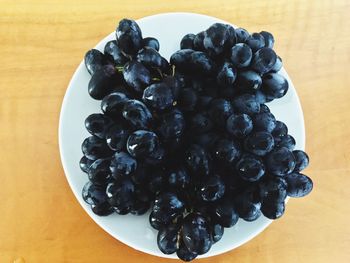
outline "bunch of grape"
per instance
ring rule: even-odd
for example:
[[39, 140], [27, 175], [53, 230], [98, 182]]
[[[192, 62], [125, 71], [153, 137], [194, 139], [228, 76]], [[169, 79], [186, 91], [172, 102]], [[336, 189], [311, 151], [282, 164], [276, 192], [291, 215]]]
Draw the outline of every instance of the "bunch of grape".
[[310, 163], [306, 152], [295, 150], [295, 141], [283, 122], [276, 120], [265, 103], [283, 97], [288, 89], [288, 81], [278, 72], [282, 66], [282, 61], [273, 50], [274, 40], [273, 35], [265, 31], [249, 34], [246, 30], [219, 23], [214, 24], [205, 31], [195, 34], [187, 34], [181, 41], [181, 49], [172, 55], [169, 62], [159, 54], [159, 42], [154, 38], [143, 38], [141, 30], [134, 20], [122, 19], [116, 30], [116, 39], [105, 44], [104, 53], [94, 49], [85, 54], [85, 65], [91, 77], [87, 90], [93, 99], [101, 100], [101, 113], [93, 113], [85, 119], [85, 126], [91, 136], [85, 139], [82, 145], [83, 156], [80, 162], [81, 169], [88, 174], [89, 181], [83, 188], [82, 196], [96, 215], [106, 216], [112, 213], [141, 215], [150, 210], [149, 220], [152, 227], [159, 230], [157, 242], [160, 250], [166, 254], [176, 253], [181, 260], [189, 261], [209, 251], [212, 245], [221, 239], [224, 229], [235, 225], [239, 218], [248, 221], [254, 221], [262, 215], [273, 220], [282, 216], [285, 210], [285, 197], [305, 197], [312, 189], [313, 185], [310, 178], [300, 173]]

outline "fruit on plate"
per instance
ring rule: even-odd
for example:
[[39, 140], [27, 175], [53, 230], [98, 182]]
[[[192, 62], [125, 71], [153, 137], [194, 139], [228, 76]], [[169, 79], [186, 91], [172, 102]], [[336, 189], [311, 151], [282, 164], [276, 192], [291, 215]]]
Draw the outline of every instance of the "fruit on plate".
[[112, 213], [142, 215], [149, 211], [149, 224], [158, 231], [157, 244], [163, 254], [176, 254], [182, 261], [190, 261], [207, 252], [223, 237], [225, 228], [233, 227], [240, 219], [250, 222], [264, 216], [270, 219], [277, 219], [284, 214], [286, 197], [303, 197], [311, 192], [313, 184], [309, 177], [301, 173], [309, 165], [309, 157], [303, 150], [295, 149], [296, 141], [288, 131], [286, 124], [276, 119], [266, 103], [284, 96], [288, 91], [288, 81], [279, 73], [283, 62], [273, 49], [275, 39], [272, 34], [265, 31], [250, 34], [247, 30], [216, 22], [206, 30], [195, 34], [191, 32], [179, 40], [181, 48], [171, 56], [169, 62], [159, 53], [160, 44], [156, 38], [143, 36], [140, 28], [134, 20], [122, 19], [116, 28], [116, 38], [105, 45], [104, 52], [94, 49], [87, 52], [85, 56], [86, 69], [92, 75], [87, 91], [94, 100], [101, 100], [101, 113], [90, 113], [85, 120], [85, 127], [91, 135], [82, 142], [83, 156], [79, 163], [81, 170], [87, 174], [88, 181], [82, 191], [82, 197], [96, 215], [107, 216]]

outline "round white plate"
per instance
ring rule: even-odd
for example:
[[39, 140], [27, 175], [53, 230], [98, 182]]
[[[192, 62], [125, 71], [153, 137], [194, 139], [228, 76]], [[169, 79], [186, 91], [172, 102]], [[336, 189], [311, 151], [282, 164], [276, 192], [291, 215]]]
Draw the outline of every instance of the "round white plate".
[[[84, 126], [84, 121], [87, 116], [92, 113], [100, 112], [100, 102], [89, 97], [87, 89], [90, 76], [82, 61], [73, 76], [65, 95], [62, 106], [59, 127], [59, 143], [61, 159], [66, 176], [70, 186], [80, 204], [89, 215], [98, 225], [115, 238], [137, 250], [150, 254], [163, 257], [176, 258], [176, 255], [165, 255], [160, 252], [156, 242], [157, 233], [148, 223], [148, 214], [141, 216], [127, 215], [123, 216], [115, 214], [105, 217], [100, 217], [94, 214], [83, 200], [81, 196], [82, 189], [87, 180], [87, 176], [79, 169], [79, 161], [82, 156], [81, 143], [89, 135]], [[183, 36], [188, 33], [197, 33], [204, 30], [216, 22], [226, 22], [216, 18], [192, 13], [166, 13], [147, 17], [137, 20], [142, 30], [144, 37], [149, 36], [156, 37], [160, 43], [160, 53], [168, 60], [172, 53], [179, 49], [179, 44]], [[304, 149], [305, 138], [303, 114], [296, 91], [285, 70], [280, 71], [289, 80], [289, 91], [284, 97], [269, 104], [270, 109], [277, 118], [287, 124], [291, 135], [297, 140], [296, 149]], [[272, 222], [263, 216], [257, 220], [249, 223], [241, 220], [233, 227], [225, 230], [223, 238], [211, 248], [209, 252], [201, 257], [213, 256], [233, 249], [243, 244], [260, 233]], [[115, 33], [113, 32], [97, 44], [96, 48], [102, 51], [106, 42], [115, 38]], [[82, 57], [86, 51], [82, 50]]]

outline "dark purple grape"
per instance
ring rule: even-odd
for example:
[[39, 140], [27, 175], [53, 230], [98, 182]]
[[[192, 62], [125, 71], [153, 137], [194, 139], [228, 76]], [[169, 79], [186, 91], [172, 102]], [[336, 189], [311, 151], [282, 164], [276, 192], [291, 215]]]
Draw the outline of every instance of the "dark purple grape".
[[148, 211], [150, 207], [150, 203], [149, 202], [145, 202], [137, 200], [135, 200], [135, 201], [132, 205], [130, 209], [130, 213], [134, 215], [139, 215], [137, 216], [143, 215]]
[[97, 71], [101, 69], [106, 65], [111, 63], [108, 59], [103, 53], [98, 50], [94, 49], [91, 49], [85, 54], [84, 61], [87, 71], [92, 75]]
[[247, 181], [252, 182], [259, 180], [265, 173], [265, 168], [263, 162], [258, 158], [253, 155], [244, 155], [238, 162], [236, 165], [236, 170], [239, 176], [243, 179]]
[[143, 89], [151, 83], [151, 74], [149, 70], [141, 63], [137, 61], [133, 60], [128, 62], [124, 65], [123, 74], [124, 79], [126, 82], [134, 91], [139, 93], [143, 92]]
[[299, 150], [294, 150], [293, 152], [294, 158], [295, 156], [296, 164], [294, 170], [294, 172], [299, 172], [305, 169], [309, 164], [309, 158], [307, 154], [303, 151]]
[[211, 226], [212, 230], [212, 237], [213, 243], [215, 243], [219, 241], [222, 237], [224, 233], [224, 227], [219, 224], [215, 224]]
[[182, 260], [183, 261], [188, 262], [194, 260], [197, 256], [198, 254], [194, 252], [189, 251], [189, 250], [181, 239], [179, 242], [179, 247], [176, 253], [178, 258]]
[[285, 123], [284, 123], [280, 121], [276, 121], [274, 131], [273, 129], [272, 134], [274, 138], [277, 143], [282, 140], [282, 138], [288, 134], [288, 129]]
[[251, 48], [253, 52], [255, 52], [260, 49], [264, 47], [265, 45], [265, 40], [263, 36], [261, 34], [257, 33], [253, 33], [246, 39], [245, 43]]
[[279, 176], [283, 176], [290, 173], [294, 170], [296, 163], [295, 158], [292, 152], [288, 149], [284, 147], [280, 147], [282, 148], [277, 148], [270, 152], [266, 157], [266, 158], [265, 162], [267, 170], [268, 171], [273, 174]]
[[234, 108], [237, 112], [246, 114], [251, 115], [255, 114], [260, 112], [260, 104], [256, 101], [256, 97], [254, 95], [248, 94], [244, 94], [237, 97], [233, 100], [233, 104]]
[[181, 136], [184, 130], [185, 126], [185, 121], [182, 112], [179, 110], [175, 109], [170, 112], [166, 113], [165, 113], [160, 117], [160, 121], [158, 130], [161, 136], [166, 139], [177, 137]]
[[83, 172], [88, 173], [90, 165], [93, 163], [93, 160], [88, 159], [86, 156], [84, 156], [80, 159], [79, 166], [80, 168]]
[[225, 62], [219, 71], [217, 77], [217, 83], [223, 88], [233, 88], [233, 84], [235, 80], [237, 75], [237, 71], [236, 70], [231, 63], [229, 63]]
[[105, 185], [108, 181], [110, 177], [111, 173], [110, 168], [109, 170], [110, 163], [110, 159], [97, 159], [90, 165], [88, 173], [88, 177], [90, 181], [94, 184], [99, 185]]
[[159, 51], [160, 47], [159, 41], [155, 38], [151, 37], [147, 37], [142, 40], [142, 46], [145, 47], [149, 47], [155, 49], [157, 51]]
[[127, 150], [131, 156], [135, 157], [136, 158], [144, 158], [150, 156], [155, 150], [158, 146], [159, 144], [159, 140], [156, 134], [150, 131], [143, 130], [139, 130], [134, 132], [129, 136], [129, 137], [127, 141]]
[[242, 28], [237, 28], [235, 29], [236, 35], [236, 42], [239, 43], [245, 43], [247, 39], [248, 39], [250, 35], [248, 31], [246, 29]]
[[276, 125], [276, 120], [273, 114], [269, 112], [267, 113], [259, 113], [253, 116], [253, 122], [254, 130], [257, 131], [265, 131], [270, 133], [275, 129]]
[[203, 45], [203, 46], [208, 53], [211, 54], [215, 55], [219, 55], [231, 48], [234, 43], [235, 45], [236, 39], [235, 31], [232, 26], [223, 24], [221, 23], [215, 23], [206, 30], [204, 34]]
[[137, 129], [146, 129], [151, 125], [152, 119], [153, 118], [151, 113], [146, 106], [146, 105], [141, 102], [137, 100], [128, 100], [128, 101], [124, 103], [123, 111], [122, 112], [122, 116], [131, 124]]
[[159, 194], [155, 199], [152, 211], [152, 215], [159, 224], [164, 226], [169, 224], [173, 220], [182, 215], [185, 206], [183, 202], [180, 200], [176, 194], [170, 192], [166, 192], [166, 193]]
[[116, 152], [111, 161], [110, 168], [113, 177], [117, 179], [125, 175], [127, 175], [131, 174], [135, 171], [137, 167], [137, 163], [135, 159], [131, 157], [128, 153], [122, 152]]
[[208, 223], [205, 218], [198, 214], [188, 214], [184, 220], [182, 228], [182, 239], [185, 245], [188, 249], [190, 251], [200, 255], [204, 254], [209, 251], [212, 245], [211, 235]]
[[107, 130], [106, 135], [106, 142], [110, 149], [114, 151], [121, 151], [125, 149], [126, 142], [129, 135], [129, 131], [126, 128], [119, 124], [114, 124]]
[[120, 49], [116, 40], [112, 40], [112, 41], [107, 42], [104, 48], [104, 51], [105, 55], [109, 56], [114, 62], [117, 65], [124, 65], [128, 60], [128, 58], [123, 55]]
[[205, 36], [205, 32], [203, 31], [197, 34], [196, 35], [193, 41], [193, 49], [199, 51], [203, 51], [204, 49], [203, 41], [204, 41]]
[[237, 76], [237, 78], [235, 84], [238, 88], [244, 92], [250, 92], [259, 90], [262, 84], [262, 80], [259, 74], [252, 70], [245, 70], [243, 71], [238, 71]]
[[285, 203], [283, 202], [277, 202], [276, 200], [272, 199], [267, 199], [262, 203], [261, 207], [261, 211], [265, 217], [269, 218], [274, 220], [279, 218], [284, 214], [285, 208]]
[[198, 145], [193, 144], [186, 150], [185, 155], [185, 161], [190, 171], [197, 175], [209, 175], [210, 169], [209, 157], [205, 150], [201, 147]]
[[221, 178], [218, 176], [210, 176], [203, 181], [199, 187], [199, 193], [200, 199], [206, 202], [212, 202], [218, 200], [222, 198], [225, 192], [225, 185]]
[[118, 92], [114, 92], [104, 97], [101, 103], [101, 109], [104, 114], [110, 117], [115, 120], [120, 119], [118, 118], [122, 117], [122, 113], [121, 112], [124, 106], [124, 103], [129, 100], [127, 96], [125, 94]]
[[291, 151], [293, 151], [296, 145], [296, 141], [295, 141], [294, 137], [288, 134], [287, 135], [275, 138], [275, 141], [276, 147], [285, 147], [289, 149]]
[[248, 67], [249, 66], [252, 59], [253, 55], [251, 48], [246, 44], [242, 43], [237, 43], [239, 44], [234, 45], [231, 50], [230, 60], [233, 65], [238, 68]]
[[226, 122], [229, 116], [233, 114], [233, 108], [231, 104], [228, 100], [222, 99], [215, 99], [211, 101], [209, 110], [208, 111], [210, 117], [212, 121], [218, 125], [220, 127], [226, 127]]
[[101, 100], [107, 95], [113, 91], [113, 87], [118, 84], [121, 80], [121, 78], [112, 65], [105, 65], [95, 71], [90, 80], [88, 86], [88, 92], [90, 96], [94, 99], [99, 100]]
[[89, 159], [91, 160], [95, 160], [101, 158], [105, 158], [110, 157], [113, 153], [113, 152], [108, 146], [105, 141], [95, 136], [90, 136], [83, 141], [82, 146], [82, 151], [85, 156]]
[[161, 83], [156, 83], [149, 86], [144, 90], [142, 99], [147, 106], [151, 107], [156, 110], [164, 110], [173, 106], [174, 101], [174, 97], [171, 89], [166, 83], [160, 82]]
[[104, 139], [108, 130], [112, 125], [113, 123], [111, 119], [102, 114], [90, 114], [85, 120], [85, 126], [88, 132], [92, 135], [94, 135], [102, 139]]
[[91, 210], [96, 214], [100, 216], [105, 216], [109, 215], [114, 212], [113, 211], [112, 207], [110, 205], [107, 200], [107, 197], [105, 191], [105, 187], [98, 186], [94, 185], [90, 182], [86, 183], [82, 191], [82, 196], [85, 202], [86, 202], [91, 205]]
[[126, 178], [122, 178], [115, 181], [111, 183], [107, 186], [106, 192], [108, 199], [109, 204], [113, 207], [114, 207], [116, 212], [121, 214], [125, 214], [125, 212], [129, 212], [130, 211], [130, 207], [133, 206], [134, 202], [135, 192], [135, 187], [133, 183], [130, 179]]
[[280, 71], [283, 65], [282, 60], [278, 55], [275, 63], [271, 69], [270, 72], [276, 73]]
[[264, 37], [265, 43], [265, 47], [271, 48], [272, 49], [274, 45], [274, 39], [273, 35], [269, 32], [265, 31], [261, 31], [260, 34]]
[[223, 138], [218, 140], [215, 144], [213, 148], [212, 156], [215, 160], [219, 166], [222, 165], [226, 167], [232, 167], [239, 160], [241, 153], [241, 148], [239, 144], [235, 141], [230, 139], [225, 139]]
[[119, 23], [119, 24], [116, 30], [116, 36], [119, 48], [125, 54], [131, 56], [135, 55], [137, 52], [142, 46], [142, 35], [140, 27], [139, 27], [135, 21], [127, 19], [122, 19]]
[[213, 216], [213, 220], [223, 226], [228, 228], [231, 227], [236, 224], [239, 218], [238, 214], [237, 213], [234, 208], [233, 202], [232, 201], [222, 200], [215, 208], [215, 213]]
[[286, 175], [285, 177], [287, 184], [287, 192], [288, 196], [295, 197], [301, 197], [305, 196], [311, 192], [313, 188], [313, 183], [311, 179], [307, 176], [302, 174], [293, 172], [293, 173]]
[[252, 68], [257, 72], [261, 74], [264, 74], [268, 72], [272, 69], [276, 62], [277, 58], [277, 56], [273, 49], [266, 47], [264, 47], [255, 52], [252, 62]]
[[259, 194], [260, 198], [264, 204], [264, 201], [278, 203], [284, 202], [284, 201], [287, 196], [287, 185], [286, 180], [281, 177], [264, 177], [263, 180], [259, 181]]
[[289, 87], [288, 81], [281, 75], [277, 73], [268, 73], [263, 76], [262, 86], [262, 90], [265, 94], [273, 99], [280, 98], [284, 96], [287, 92]]
[[136, 59], [140, 62], [145, 66], [149, 68], [161, 68], [162, 66], [162, 58], [160, 54], [154, 49], [150, 47], [144, 47], [137, 53]]
[[168, 171], [168, 185], [169, 185], [171, 189], [183, 189], [187, 188], [190, 182], [190, 176], [186, 170], [185, 168], [180, 166], [180, 167], [173, 168]]
[[178, 237], [179, 227], [175, 224], [171, 224], [173, 225], [166, 226], [160, 229], [157, 236], [157, 244], [162, 253], [167, 254], [172, 254], [176, 252], [178, 248]]
[[270, 152], [274, 147], [274, 140], [271, 134], [267, 132], [255, 132], [253, 133], [252, 133], [246, 138], [244, 142], [245, 150], [256, 155], [260, 156], [264, 156]]
[[258, 198], [254, 197], [256, 196], [254, 187], [253, 189], [248, 189], [238, 195], [234, 198], [235, 209], [236, 209], [239, 216], [241, 218], [244, 220], [249, 222], [254, 221], [260, 217], [261, 213], [260, 208], [261, 208], [261, 204]]
[[194, 49], [194, 40], [196, 36], [197, 35], [192, 34], [188, 34], [184, 36], [181, 41], [180, 46], [181, 49]]
[[239, 139], [241, 139], [247, 136], [253, 129], [253, 122], [251, 118], [246, 114], [233, 114], [227, 119], [226, 124], [226, 131], [234, 136]]

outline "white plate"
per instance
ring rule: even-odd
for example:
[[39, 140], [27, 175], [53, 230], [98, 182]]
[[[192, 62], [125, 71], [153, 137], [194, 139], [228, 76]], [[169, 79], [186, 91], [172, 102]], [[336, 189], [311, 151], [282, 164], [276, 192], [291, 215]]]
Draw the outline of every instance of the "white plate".
[[[115, 214], [105, 217], [100, 217], [94, 214], [83, 200], [81, 196], [82, 188], [87, 181], [87, 176], [79, 169], [79, 161], [82, 155], [81, 150], [81, 142], [89, 135], [84, 126], [84, 120], [90, 113], [100, 112], [100, 102], [89, 97], [87, 88], [90, 77], [82, 61], [73, 76], [65, 95], [62, 106], [59, 127], [59, 144], [62, 163], [69, 184], [77, 199], [83, 208], [98, 225], [115, 238], [135, 249], [150, 254], [163, 257], [175, 258], [176, 255], [165, 255], [160, 252], [156, 242], [157, 232], [150, 227], [148, 220], [148, 215], [138, 216], [129, 215], [123, 216]], [[216, 18], [197, 14], [185, 13], [166, 13], [147, 17], [137, 20], [142, 30], [144, 37], [149, 36], [156, 37], [160, 43], [160, 53], [168, 59], [172, 53], [179, 49], [180, 40], [187, 33], [197, 33], [207, 28], [215, 22], [226, 22]], [[304, 149], [305, 138], [303, 114], [296, 91], [285, 70], [280, 71], [289, 80], [289, 91], [284, 97], [268, 104], [276, 118], [286, 123], [290, 133], [297, 141], [296, 149]], [[272, 222], [263, 216], [254, 222], [249, 223], [241, 220], [233, 227], [225, 230], [223, 238], [211, 248], [209, 252], [201, 257], [213, 256], [233, 249], [245, 243], [260, 233]], [[102, 51], [106, 42], [115, 38], [114, 31], [94, 47]], [[82, 58], [85, 50], [82, 50]]]

